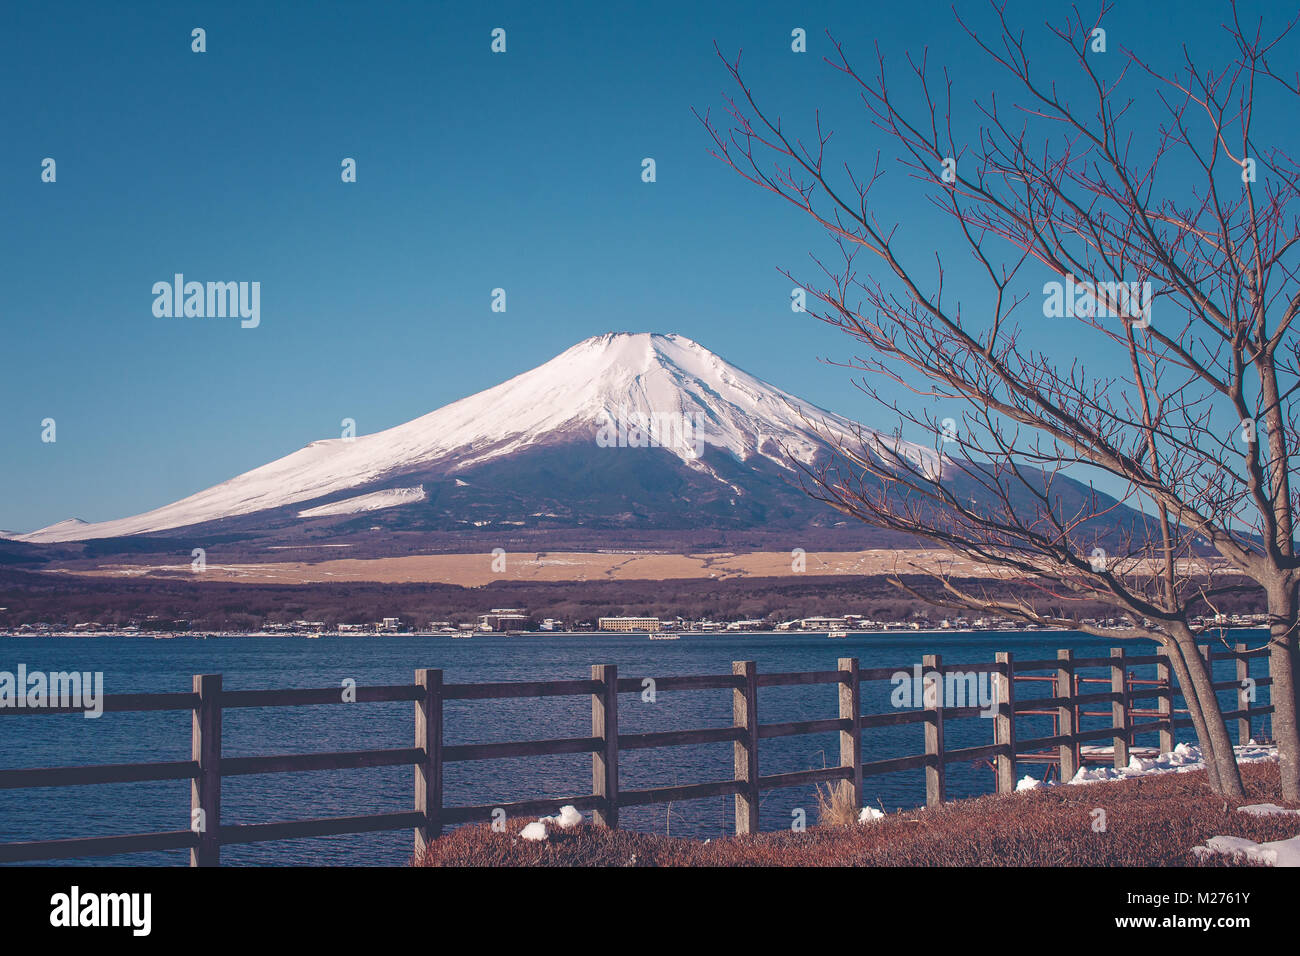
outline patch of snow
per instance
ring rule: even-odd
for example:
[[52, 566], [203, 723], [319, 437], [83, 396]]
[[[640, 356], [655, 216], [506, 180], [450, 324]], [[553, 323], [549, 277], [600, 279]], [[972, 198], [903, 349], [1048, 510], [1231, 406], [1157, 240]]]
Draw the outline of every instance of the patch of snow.
[[1242, 837], [1216, 836], [1208, 840], [1206, 845], [1192, 848], [1192, 852], [1200, 859], [1205, 859], [1214, 854], [1219, 854], [1242, 858], [1248, 861], [1276, 867], [1300, 867], [1300, 836], [1284, 840], [1260, 843]]
[[547, 830], [545, 824], [539, 821], [528, 824], [521, 830], [520, 835], [523, 839], [533, 841], [541, 841], [547, 839]]
[[1044, 782], [1028, 774], [1019, 780], [1015, 788], [1017, 792], [1030, 790], [1040, 788]]
[[582, 822], [582, 815], [573, 805], [565, 805], [560, 810], [558, 816], [549, 816], [540, 818], [539, 822], [543, 824], [554, 824], [563, 829], [568, 829]]
[[417, 487], [389, 489], [344, 499], [298, 512], [298, 518], [308, 518], [335, 515], [357, 514], [389, 508], [422, 501], [426, 499], [426, 493], [422, 485]]
[[876, 808], [867, 806], [863, 808], [859, 814], [858, 821], [860, 824], [873, 822], [877, 820], [882, 819], [885, 815], [882, 811]]
[[[1181, 773], [1204, 769], [1204, 763], [1199, 747], [1181, 742], [1171, 752], [1160, 755], [1154, 759], [1131, 758], [1128, 767], [1119, 770], [1106, 766], [1092, 768], [1082, 767], [1068, 783], [1072, 785], [1133, 778], [1148, 775], [1174, 772]], [[1245, 745], [1239, 745], [1234, 748], [1238, 764], [1269, 762], [1278, 760], [1276, 747], [1256, 744], [1252, 741]]]
[[1236, 811], [1256, 816], [1285, 815], [1300, 815], [1300, 809], [1288, 809], [1272, 803], [1265, 803], [1261, 804], [1255, 804], [1238, 807]]
[[523, 839], [534, 841], [540, 841], [548, 839], [548, 826], [564, 829], [572, 828], [582, 822], [582, 815], [573, 805], [566, 805], [561, 807], [558, 815], [541, 817], [536, 821], [528, 824], [521, 830], [520, 835]]

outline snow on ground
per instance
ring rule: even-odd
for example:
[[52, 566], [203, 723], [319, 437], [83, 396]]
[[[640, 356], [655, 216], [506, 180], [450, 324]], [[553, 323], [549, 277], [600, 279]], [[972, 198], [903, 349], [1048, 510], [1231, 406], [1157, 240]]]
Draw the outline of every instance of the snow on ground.
[[1286, 840], [1258, 843], [1246, 838], [1226, 836], [1216, 836], [1207, 841], [1207, 845], [1192, 848], [1192, 852], [1200, 859], [1205, 859], [1215, 854], [1220, 854], [1243, 858], [1247, 861], [1278, 867], [1300, 867], [1300, 835]]
[[868, 823], [883, 818], [885, 814], [880, 810], [869, 806], [863, 808], [859, 814], [858, 823]]
[[[1134, 755], [1126, 768], [1118, 769], [1111, 766], [1082, 767], [1068, 783], [1072, 785], [1127, 779], [1153, 774], [1170, 773], [1183, 773], [1203, 769], [1204, 761], [1199, 747], [1181, 742], [1172, 751], [1149, 759]], [[1261, 745], [1252, 740], [1244, 745], [1238, 745], [1234, 749], [1239, 764], [1269, 762], [1278, 760], [1276, 747], [1271, 745]], [[1030, 790], [1046, 784], [1030, 775], [1026, 775], [1017, 783], [1017, 790]], [[1084, 748], [1085, 753], [1098, 753], [1100, 749]]]
[[573, 805], [566, 805], [561, 808], [558, 816], [541, 817], [539, 821], [544, 824], [554, 824], [563, 829], [567, 829], [577, 825], [582, 821], [582, 815]]
[[417, 487], [389, 489], [348, 498], [298, 512], [298, 518], [309, 518], [336, 515], [355, 514], [389, 508], [425, 500], [426, 492], [422, 485]]
[[[1081, 768], [1068, 783], [1072, 785], [1085, 784], [1167, 773], [1183, 773], [1205, 768], [1199, 747], [1181, 742], [1172, 751], [1150, 759], [1133, 756], [1128, 767], [1118, 770], [1112, 767]], [[1219, 853], [1242, 858], [1247, 861], [1271, 866], [1286, 867], [1300, 866], [1300, 835], [1286, 840], [1258, 843], [1246, 838], [1229, 836], [1214, 836], [1203, 846], [1192, 847], [1192, 852], [1201, 860]], [[1236, 746], [1234, 750], [1239, 764], [1270, 762], [1278, 759], [1277, 747], [1268, 745], [1261, 745], [1252, 740], [1248, 744]], [[1291, 810], [1269, 803], [1240, 806], [1237, 811], [1254, 815], [1300, 814], [1300, 810]], [[1035, 789], [1049, 784], [1027, 775], [1017, 783], [1017, 791]]]
[[547, 839], [547, 830], [545, 825], [540, 820], [527, 825], [521, 830], [520, 835], [523, 839], [527, 840], [538, 841]]
[[548, 839], [548, 826], [563, 829], [569, 829], [582, 822], [582, 814], [573, 805], [564, 805], [556, 816], [544, 816], [524, 827], [519, 834], [525, 840], [540, 841]]
[[1245, 813], [1256, 816], [1285, 815], [1300, 815], [1300, 809], [1290, 809], [1284, 808], [1272, 803], [1246, 805], [1237, 808], [1237, 812]]
[[[1246, 838], [1220, 835], [1210, 838], [1205, 845], [1192, 848], [1192, 852], [1201, 860], [1217, 854], [1242, 858], [1247, 861], [1278, 867], [1300, 867], [1300, 835], [1286, 840], [1258, 843]], [[1300, 815], [1300, 810], [1284, 808], [1272, 803], [1239, 806], [1236, 811], [1256, 816], [1285, 815]]]

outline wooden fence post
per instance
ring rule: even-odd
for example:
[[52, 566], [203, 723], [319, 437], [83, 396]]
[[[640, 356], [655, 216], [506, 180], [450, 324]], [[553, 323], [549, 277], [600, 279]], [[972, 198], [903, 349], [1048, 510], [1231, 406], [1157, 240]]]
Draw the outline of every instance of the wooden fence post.
[[758, 829], [759, 795], [758, 784], [758, 746], [757, 677], [756, 663], [752, 661], [732, 662], [733, 674], [744, 679], [743, 687], [733, 689], [733, 726], [742, 731], [741, 739], [734, 742], [734, 779], [743, 786], [735, 796], [735, 831], [737, 835], [756, 833]]
[[[925, 753], [928, 758], [925, 771], [926, 781], [926, 798], [928, 806], [935, 806], [944, 802], [946, 798], [946, 779], [944, 757], [944, 734], [943, 709], [945, 701], [941, 654], [923, 655], [922, 696], [926, 712], [925, 727]], [[927, 699], [930, 692], [926, 688], [926, 679], [931, 674], [935, 675], [934, 701]]]
[[859, 662], [857, 658], [839, 658], [838, 669], [842, 674], [838, 686], [839, 718], [850, 722], [849, 729], [840, 731], [840, 766], [849, 768], [851, 772], [849, 782], [853, 807], [858, 811], [862, 806], [862, 778], [860, 678]]
[[221, 699], [222, 676], [209, 674], [192, 676], [192, 690], [200, 698], [192, 713], [192, 760], [198, 764], [198, 773], [191, 783], [191, 830], [197, 830], [198, 844], [190, 850], [190, 866], [220, 866], [220, 829], [222, 722]]
[[[1250, 678], [1250, 660], [1244, 656], [1247, 650], [1247, 645], [1243, 643], [1237, 643], [1234, 647], [1236, 653], [1237, 709], [1246, 710], [1254, 706], [1254, 701], [1246, 700], [1246, 690], [1247, 682]], [[1251, 739], [1252, 733], [1250, 715], [1243, 718], [1238, 718], [1238, 745], [1244, 745]]]
[[417, 857], [423, 854], [430, 843], [441, 835], [441, 816], [443, 797], [442, 762], [443, 732], [443, 698], [442, 694], [443, 674], [440, 669], [417, 669], [415, 673], [415, 685], [423, 690], [423, 696], [415, 702], [415, 748], [423, 752], [423, 758], [415, 764], [414, 805], [416, 811], [424, 815], [424, 823], [414, 829], [414, 852]]
[[601, 748], [592, 753], [593, 794], [604, 801], [593, 812], [594, 821], [597, 825], [613, 828], [618, 828], [619, 792], [618, 708], [617, 666], [612, 664], [591, 666], [591, 679], [603, 682], [602, 690], [592, 695], [592, 736], [602, 739]]
[[1058, 706], [1058, 735], [1070, 738], [1059, 746], [1059, 781], [1066, 784], [1078, 773], [1080, 762], [1076, 706], [1074, 702], [1076, 696], [1075, 689], [1072, 649], [1058, 649], [1057, 657], [1061, 664], [1056, 673], [1055, 696], [1066, 699], [1065, 703]]
[[1117, 696], [1112, 702], [1112, 727], [1116, 732], [1113, 736], [1113, 764], [1116, 769], [1123, 769], [1129, 765], [1129, 731], [1131, 724], [1129, 717], [1129, 694], [1126, 676], [1125, 652], [1124, 648], [1111, 648], [1111, 693]]
[[995, 719], [995, 742], [1003, 746], [996, 759], [997, 777], [997, 792], [1010, 793], [1015, 791], [1017, 766], [1016, 755], [1014, 668], [1012, 652], [997, 652], [996, 662], [1002, 666], [1002, 671], [998, 675], [998, 713]]
[[1157, 678], [1162, 684], [1162, 694], [1157, 700], [1157, 707], [1162, 725], [1159, 735], [1159, 748], [1161, 753], [1171, 753], [1175, 746], [1173, 697], [1174, 691], [1171, 668], [1168, 662], [1168, 648], [1161, 648], [1158, 653], [1165, 659], [1157, 664]]

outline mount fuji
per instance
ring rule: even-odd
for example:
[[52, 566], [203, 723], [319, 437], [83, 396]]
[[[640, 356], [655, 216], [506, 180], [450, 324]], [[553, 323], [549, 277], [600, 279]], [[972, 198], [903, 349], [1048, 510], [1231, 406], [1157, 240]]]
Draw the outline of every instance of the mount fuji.
[[363, 436], [323, 440], [181, 500], [132, 517], [95, 523], [71, 519], [11, 539], [32, 544], [93, 543], [94, 552], [163, 550], [217, 540], [260, 551], [343, 541], [371, 554], [426, 549], [455, 550], [466, 536], [493, 536], [505, 543], [529, 539], [540, 547], [623, 545], [635, 542], [734, 543], [741, 537], [812, 529], [853, 536], [843, 545], [885, 544], [889, 536], [863, 527], [803, 493], [799, 469], [829, 460], [834, 442], [885, 443], [934, 474], [944, 465], [934, 449], [899, 441], [804, 401], [741, 370], [688, 338], [676, 334], [612, 333], [586, 339], [531, 371], [394, 428]]

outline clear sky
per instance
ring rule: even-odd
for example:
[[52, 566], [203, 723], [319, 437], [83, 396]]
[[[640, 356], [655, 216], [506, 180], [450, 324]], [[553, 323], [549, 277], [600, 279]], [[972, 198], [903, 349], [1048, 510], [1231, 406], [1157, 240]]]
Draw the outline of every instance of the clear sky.
[[[850, 89], [824, 61], [827, 27], [867, 64], [877, 41], [894, 63], [927, 45], [954, 70], [959, 100], [986, 95], [995, 81], [944, 3], [900, 3], [477, 3], [384, 2], [54, 3], [5, 5], [0, 17], [0, 253], [5, 287], [0, 302], [0, 529], [27, 531], [69, 516], [98, 521], [152, 509], [329, 436], [350, 416], [362, 434], [394, 426], [539, 364], [583, 338], [610, 330], [681, 332], [779, 387], [869, 424], [874, 411], [843, 372], [818, 361], [852, 354], [842, 335], [792, 311], [782, 265], [798, 272], [827, 241], [794, 210], [748, 184], [708, 155], [709, 140], [690, 108], [719, 108], [729, 82], [712, 48], [744, 49], [746, 74], [777, 111], [804, 125], [818, 105], [837, 129], [845, 159], [867, 159], [879, 145]], [[1213, 44], [1227, 7], [1202, 0], [1167, 4], [1123, 2], [1108, 22], [1110, 37], [1172, 65], [1183, 41]], [[237, 320], [154, 317], [152, 285], [180, 272], [189, 279], [261, 282], [261, 327], [241, 330]], [[1067, 3], [1011, 3], [1032, 36], [1067, 13]], [[933, 213], [901, 202], [885, 213], [903, 220], [905, 241], [924, 245]], [[792, 28], [807, 29], [809, 53], [790, 51]], [[357, 183], [340, 182], [342, 158], [356, 158]], [[507, 289], [507, 312], [489, 310], [493, 288]], [[491, 32], [506, 29], [507, 53], [491, 53]], [[191, 52], [192, 28], [206, 29], [206, 53]], [[655, 158], [657, 182], [641, 182], [642, 158]], [[41, 182], [43, 158], [57, 160], [57, 182]], [[57, 442], [41, 442], [42, 419], [56, 419]]]

